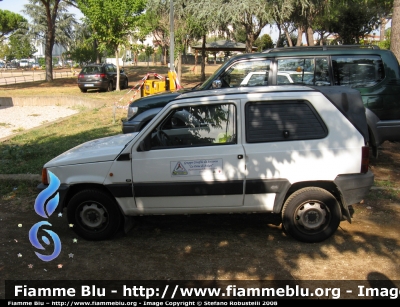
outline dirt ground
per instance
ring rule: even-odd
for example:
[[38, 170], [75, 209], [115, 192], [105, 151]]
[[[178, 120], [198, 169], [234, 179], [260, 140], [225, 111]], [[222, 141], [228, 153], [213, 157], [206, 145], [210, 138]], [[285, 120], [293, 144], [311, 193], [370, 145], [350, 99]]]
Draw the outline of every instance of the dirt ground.
[[400, 192], [400, 143], [387, 143], [382, 144], [379, 159], [371, 159], [371, 166], [376, 178], [376, 184], [382, 187], [371, 190], [365, 202], [354, 206], [355, 211], [352, 224], [343, 221], [335, 235], [322, 243], [308, 244], [298, 242], [285, 234], [280, 227], [268, 224], [264, 214], [169, 216], [154, 216], [138, 217], [133, 229], [125, 235], [121, 233], [111, 241], [91, 242], [78, 238], [68, 226], [65, 211], [62, 217], [52, 216], [49, 221], [62, 242], [62, 250], [57, 259], [44, 263], [35, 254], [35, 249], [29, 241], [28, 232], [32, 225], [44, 219], [36, 214], [33, 207], [37, 193], [35, 180], [30, 182], [32, 194], [22, 199], [0, 197], [0, 280], [0, 299], [5, 297], [4, 281], [13, 279], [26, 280], [360, 280], [379, 279], [400, 280]]

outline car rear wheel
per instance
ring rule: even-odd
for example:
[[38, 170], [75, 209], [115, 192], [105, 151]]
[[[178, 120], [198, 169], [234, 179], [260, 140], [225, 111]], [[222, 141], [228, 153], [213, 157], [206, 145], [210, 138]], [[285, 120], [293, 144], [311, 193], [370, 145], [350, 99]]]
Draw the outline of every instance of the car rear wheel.
[[109, 238], [116, 234], [120, 227], [122, 220], [122, 216], [114, 199], [104, 191], [92, 189], [82, 190], [72, 197], [68, 204], [67, 210], [68, 222], [73, 225], [73, 230], [81, 237], [88, 240], [101, 240]]
[[315, 242], [320, 242], [330, 237], [337, 229], [340, 223], [341, 213], [339, 204], [335, 197], [330, 193], [323, 189], [315, 187], [307, 187], [299, 190], [293, 193], [285, 202], [282, 212], [282, 221], [285, 231], [294, 238], [300, 241], [312, 243]]

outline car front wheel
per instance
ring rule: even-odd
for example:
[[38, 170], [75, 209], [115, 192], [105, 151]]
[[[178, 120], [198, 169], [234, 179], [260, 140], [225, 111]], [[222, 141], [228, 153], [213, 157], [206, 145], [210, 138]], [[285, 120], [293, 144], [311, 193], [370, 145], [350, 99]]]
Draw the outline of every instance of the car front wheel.
[[122, 220], [122, 216], [114, 199], [110, 195], [105, 192], [100, 190], [91, 189], [81, 191], [74, 195], [69, 202], [67, 209], [68, 223], [73, 225], [73, 230], [81, 237], [88, 240], [101, 240], [110, 238], [119, 230]]
[[80, 88], [80, 91], [84, 93], [88, 92], [87, 91], [87, 89]]
[[341, 213], [339, 204], [335, 197], [330, 193], [323, 189], [315, 187], [307, 187], [299, 190], [293, 193], [285, 202], [282, 212], [282, 220], [283, 226], [288, 234], [299, 241], [312, 243], [315, 242], [320, 242], [330, 237], [337, 229], [340, 223]]

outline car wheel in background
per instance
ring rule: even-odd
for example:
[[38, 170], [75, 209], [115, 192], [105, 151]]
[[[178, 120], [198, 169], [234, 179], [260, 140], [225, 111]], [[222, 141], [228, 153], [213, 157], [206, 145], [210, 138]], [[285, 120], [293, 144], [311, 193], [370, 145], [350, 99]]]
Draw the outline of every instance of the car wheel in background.
[[80, 91], [84, 93], [88, 92], [87, 91], [87, 89], [84, 89], [80, 88]]

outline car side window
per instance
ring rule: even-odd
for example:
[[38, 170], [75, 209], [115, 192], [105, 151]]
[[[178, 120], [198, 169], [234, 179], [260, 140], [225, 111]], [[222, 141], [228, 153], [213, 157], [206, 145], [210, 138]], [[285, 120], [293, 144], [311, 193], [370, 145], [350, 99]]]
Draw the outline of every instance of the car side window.
[[246, 143], [261, 143], [266, 142], [289, 141], [326, 138], [328, 130], [319, 115], [308, 101], [304, 100], [286, 100], [288, 101], [248, 102], [245, 107]]
[[233, 65], [220, 76], [219, 79], [222, 83], [222, 87], [243, 87], [260, 86], [264, 86], [268, 85], [268, 80], [271, 60], [251, 60], [249, 61], [242, 61], [237, 63]]
[[113, 66], [111, 65], [107, 65], [106, 68], [106, 72], [114, 72]]
[[277, 74], [277, 85], [290, 84], [295, 84], [316, 85], [318, 86], [331, 85], [329, 72], [329, 68], [328, 59], [325, 57], [319, 57], [315, 58], [290, 58], [278, 59], [277, 62], [278, 71]]
[[151, 134], [151, 149], [206, 146], [236, 144], [236, 106], [230, 103], [220, 104], [189, 106], [172, 110], [164, 119], [161, 123]]
[[334, 75], [334, 84], [337, 85], [355, 87], [368, 87], [373, 86], [382, 81], [386, 77], [382, 60], [379, 56], [367, 56], [332, 56], [332, 64]]

